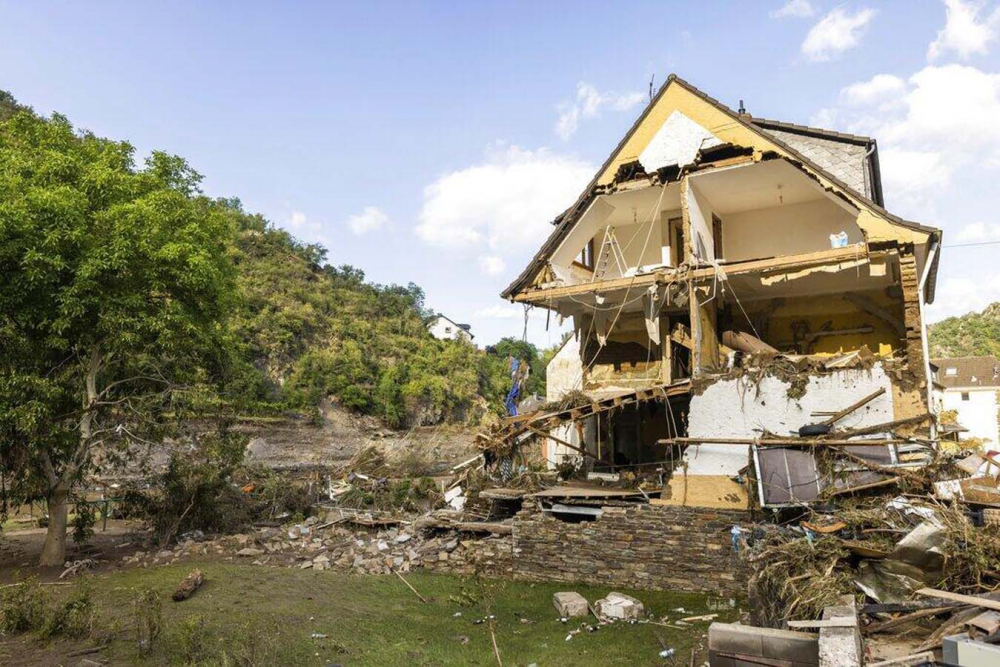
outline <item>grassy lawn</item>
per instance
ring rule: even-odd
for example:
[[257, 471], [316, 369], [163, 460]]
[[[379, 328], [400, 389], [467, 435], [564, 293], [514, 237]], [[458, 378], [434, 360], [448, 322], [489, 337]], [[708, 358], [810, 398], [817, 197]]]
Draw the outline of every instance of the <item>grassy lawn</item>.
[[[568, 632], [580, 627], [580, 619], [562, 624], [550, 602], [553, 592], [574, 589], [593, 601], [607, 593], [610, 588], [514, 582], [478, 582], [442, 575], [411, 573], [406, 578], [429, 602], [423, 603], [397, 578], [265, 567], [214, 561], [208, 561], [92, 576], [82, 581], [91, 588], [104, 636], [90, 643], [111, 643], [100, 655], [114, 664], [220, 664], [224, 652], [229, 663], [272, 665], [390, 665], [495, 664], [488, 623], [474, 623], [492, 612], [495, 616], [495, 634], [504, 665], [687, 665], [691, 650], [703, 636], [707, 623], [681, 629], [646, 624], [604, 626], [592, 634], [584, 630], [567, 641]], [[139, 591], [150, 588], [162, 601], [162, 633], [149, 657], [138, 656], [131, 619]], [[701, 594], [631, 592], [657, 615], [672, 618], [708, 613], [709, 599]], [[197, 566], [209, 580], [190, 600], [176, 604], [168, 598], [180, 581]], [[661, 642], [676, 649], [675, 664], [660, 658]], [[77, 585], [49, 588], [60, 597], [71, 597]], [[723, 621], [735, 617], [735, 610], [720, 614]], [[702, 645], [698, 665], [708, 658]]]

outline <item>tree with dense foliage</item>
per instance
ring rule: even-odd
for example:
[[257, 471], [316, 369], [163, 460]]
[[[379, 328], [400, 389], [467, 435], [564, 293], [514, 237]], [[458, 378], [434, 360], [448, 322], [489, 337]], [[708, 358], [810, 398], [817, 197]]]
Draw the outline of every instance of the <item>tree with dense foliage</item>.
[[932, 357], [993, 356], [1000, 357], [1000, 302], [989, 305], [981, 312], [972, 312], [961, 316], [948, 318], [932, 325], [929, 330], [930, 353]]
[[5, 501], [19, 502], [40, 497], [47, 501], [50, 518], [40, 563], [55, 566], [64, 561], [68, 513], [76, 484], [86, 475], [129, 455], [130, 448], [157, 432], [165, 413], [179, 408], [184, 395], [219, 371], [218, 361], [226, 336], [225, 320], [236, 284], [231, 252], [234, 232], [231, 217], [217, 204], [198, 194], [199, 176], [180, 158], [156, 152], [139, 168], [131, 145], [76, 132], [66, 119], [57, 115], [47, 120], [20, 109], [0, 123], [0, 277], [0, 435]]

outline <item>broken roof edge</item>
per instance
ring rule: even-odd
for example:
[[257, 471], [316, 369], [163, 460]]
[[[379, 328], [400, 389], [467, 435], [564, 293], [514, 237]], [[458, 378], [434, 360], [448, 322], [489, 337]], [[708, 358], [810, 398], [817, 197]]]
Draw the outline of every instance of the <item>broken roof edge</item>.
[[[549, 257], [567, 229], [575, 223], [585, 202], [593, 197], [595, 188], [602, 176], [618, 154], [661, 99], [672, 83], [676, 83], [692, 94], [718, 109], [736, 121], [779, 147], [804, 166], [826, 179], [846, 196], [857, 199], [863, 205], [890, 223], [931, 236], [940, 247], [942, 230], [896, 216], [864, 194], [858, 192], [791, 146], [767, 132], [765, 127], [757, 124], [747, 115], [742, 115], [672, 72], [637, 119], [609, 155], [588, 185], [574, 203], [553, 221], [558, 224], [523, 271], [500, 294], [501, 298], [511, 301], [514, 294], [523, 290]], [[928, 281], [927, 303], [933, 303], [936, 283], [938, 260], [940, 256], [939, 251], [934, 257]], [[834, 132], [805, 126], [797, 126], [818, 132]], [[856, 135], [842, 135], [853, 137], [858, 140], [867, 138]], [[763, 119], [767, 124], [780, 122]]]

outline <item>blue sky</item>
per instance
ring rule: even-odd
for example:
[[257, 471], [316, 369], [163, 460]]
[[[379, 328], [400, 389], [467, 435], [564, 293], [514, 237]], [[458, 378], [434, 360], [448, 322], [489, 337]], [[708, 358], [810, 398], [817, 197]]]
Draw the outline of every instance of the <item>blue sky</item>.
[[[879, 140], [888, 209], [902, 216], [944, 228], [946, 245], [1000, 241], [1000, 47], [998, 2], [830, 2], [812, 0], [736, 3], [385, 2], [335, 3], [171, 2], [31, 3], [0, 1], [0, 86], [42, 113], [63, 112], [79, 127], [132, 142], [142, 154], [156, 148], [183, 155], [203, 174], [208, 195], [234, 196], [305, 240], [323, 242], [333, 263], [358, 265], [372, 280], [423, 285], [430, 306], [458, 321], [469, 321], [482, 344], [523, 332], [523, 313], [497, 296], [536, 250], [554, 215], [570, 204], [645, 105], [650, 76], [657, 86], [673, 71], [734, 108], [742, 97], [753, 115], [873, 135]], [[933, 319], [980, 308], [1000, 297], [999, 244], [945, 249]], [[535, 313], [528, 334], [539, 345], [559, 340], [558, 328]]]

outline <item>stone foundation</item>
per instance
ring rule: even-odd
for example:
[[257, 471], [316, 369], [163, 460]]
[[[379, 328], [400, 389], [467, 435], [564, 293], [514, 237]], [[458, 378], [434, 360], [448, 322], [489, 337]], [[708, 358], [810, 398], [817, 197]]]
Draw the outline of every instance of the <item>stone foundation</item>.
[[513, 540], [511, 536], [477, 538], [469, 536], [458, 541], [457, 547], [450, 551], [443, 549], [428, 553], [422, 553], [421, 564], [423, 568], [435, 572], [468, 576], [477, 573], [493, 578], [509, 577], [512, 571]]
[[601, 517], [592, 522], [570, 523], [543, 514], [534, 501], [528, 501], [515, 518], [513, 530], [513, 576], [528, 580], [597, 583], [638, 589], [675, 590], [736, 595], [745, 594], [745, 569], [732, 550], [731, 529], [734, 524], [747, 525], [749, 516], [743, 511], [653, 505], [605, 506]]

